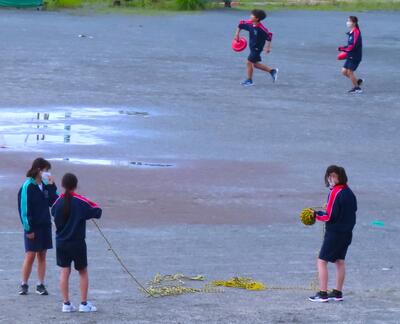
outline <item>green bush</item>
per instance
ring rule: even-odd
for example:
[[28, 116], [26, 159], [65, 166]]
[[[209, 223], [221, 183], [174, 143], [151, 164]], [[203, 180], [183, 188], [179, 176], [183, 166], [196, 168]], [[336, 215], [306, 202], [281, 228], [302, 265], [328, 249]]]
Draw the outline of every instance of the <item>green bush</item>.
[[178, 9], [181, 10], [193, 10], [204, 9], [205, 7], [205, 1], [203, 0], [176, 0], [176, 4]]
[[82, 7], [84, 0], [51, 0], [49, 1], [48, 2], [48, 6], [51, 8], [75, 8]]

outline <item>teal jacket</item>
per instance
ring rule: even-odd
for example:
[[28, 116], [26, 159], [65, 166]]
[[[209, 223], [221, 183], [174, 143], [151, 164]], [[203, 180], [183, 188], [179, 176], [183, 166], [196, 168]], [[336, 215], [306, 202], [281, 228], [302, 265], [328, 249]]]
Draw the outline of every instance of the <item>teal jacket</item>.
[[28, 233], [34, 232], [35, 228], [47, 225], [51, 225], [51, 219], [49, 207], [51, 207], [58, 198], [57, 189], [56, 185], [52, 184], [53, 185], [42, 183], [42, 190], [33, 178], [28, 178], [18, 192], [18, 206], [20, 218], [25, 232]]

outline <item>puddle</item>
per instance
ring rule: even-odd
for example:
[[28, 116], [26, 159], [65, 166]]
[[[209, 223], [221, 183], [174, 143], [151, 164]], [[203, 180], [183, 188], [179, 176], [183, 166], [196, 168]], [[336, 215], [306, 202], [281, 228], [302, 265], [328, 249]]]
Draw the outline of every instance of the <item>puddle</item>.
[[98, 133], [98, 128], [88, 124], [77, 123], [85, 114], [78, 112], [75, 114], [72, 112], [53, 112], [49, 113], [35, 112], [5, 112], [0, 110], [0, 148], [16, 148], [31, 147], [35, 145], [46, 144], [92, 145], [106, 143], [95, 133]]
[[146, 168], [159, 168], [174, 167], [174, 164], [165, 163], [134, 161], [121, 161], [117, 160], [99, 159], [93, 159], [71, 158], [53, 158], [49, 161], [61, 161], [76, 164], [92, 165], [107, 166], [133, 167]]
[[[39, 112], [17, 109], [10, 111], [0, 109], [0, 149], [22, 149], [26, 147], [32, 148], [41, 144], [59, 144], [82, 145], [95, 145], [108, 143], [104, 139], [104, 134], [108, 135], [119, 131], [117, 128], [112, 126], [116, 123], [110, 119], [113, 117], [119, 117], [123, 115], [137, 117], [150, 117], [149, 113], [145, 111], [131, 110], [130, 109], [122, 110], [103, 108], [85, 108], [55, 107], [53, 112]], [[141, 131], [135, 136], [149, 136]], [[100, 123], [93, 124], [94, 118]]]

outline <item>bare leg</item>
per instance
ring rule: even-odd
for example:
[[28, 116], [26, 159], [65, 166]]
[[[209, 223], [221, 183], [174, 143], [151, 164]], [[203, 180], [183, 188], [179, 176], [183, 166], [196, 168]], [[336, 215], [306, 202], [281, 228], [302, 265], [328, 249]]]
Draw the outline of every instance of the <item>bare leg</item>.
[[335, 263], [337, 272], [336, 275], [336, 287], [335, 289], [339, 291], [342, 291], [344, 283], [345, 277], [345, 261], [343, 260], [337, 260]]
[[89, 284], [88, 273], [87, 268], [83, 268], [85, 269], [79, 270], [80, 281], [81, 299], [82, 302], [87, 302], [88, 288]]
[[27, 251], [29, 252], [26, 252], [22, 268], [22, 282], [27, 283], [29, 279], [32, 269], [33, 264], [35, 259], [36, 253], [37, 252], [33, 252]]
[[358, 80], [355, 75], [353, 71], [352, 70], [348, 70], [348, 76], [350, 80], [351, 80], [354, 87], [358, 87]]
[[327, 262], [323, 260], [319, 259], [317, 261], [317, 265], [319, 276], [320, 291], [327, 291], [328, 289], [328, 273]]
[[39, 282], [43, 284], [44, 282], [45, 275], [46, 271], [46, 256], [47, 250], [43, 250], [45, 251], [37, 252], [38, 268], [38, 276]]
[[254, 68], [253, 63], [249, 61], [247, 61], [247, 78], [250, 80], [252, 80], [253, 76]]
[[258, 62], [259, 63], [255, 63], [254, 66], [255, 67], [258, 69], [259, 69], [266, 72], [270, 73], [273, 69], [272, 69], [267, 66], [263, 64]]
[[60, 288], [63, 299], [64, 304], [65, 303], [69, 302], [69, 279], [71, 271], [71, 268], [69, 267], [67, 268], [63, 268], [61, 269], [60, 278]]

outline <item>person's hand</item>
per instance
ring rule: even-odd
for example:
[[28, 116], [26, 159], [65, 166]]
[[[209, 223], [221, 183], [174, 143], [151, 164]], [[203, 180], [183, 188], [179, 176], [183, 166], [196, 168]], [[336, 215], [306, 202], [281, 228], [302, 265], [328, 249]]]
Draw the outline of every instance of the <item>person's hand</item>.
[[33, 231], [32, 233], [26, 234], [26, 237], [31, 240], [33, 240], [35, 238], [35, 234]]
[[236, 34], [234, 38], [237, 42], [238, 40], [239, 42], [240, 38], [239, 34]]
[[49, 176], [48, 179], [48, 184], [52, 184], [51, 185], [55, 183], [55, 180], [53, 176]]
[[271, 50], [268, 46], [265, 50], [265, 51], [268, 55], [271, 51]]

